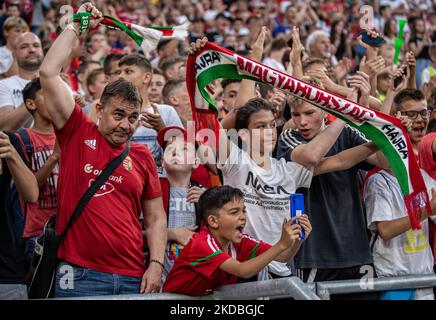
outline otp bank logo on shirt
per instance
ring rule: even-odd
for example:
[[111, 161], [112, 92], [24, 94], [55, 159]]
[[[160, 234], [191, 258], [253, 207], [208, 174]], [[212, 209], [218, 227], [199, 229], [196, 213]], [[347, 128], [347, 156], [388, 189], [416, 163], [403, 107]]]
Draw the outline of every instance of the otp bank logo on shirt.
[[[101, 186], [99, 191], [93, 197], [97, 197], [105, 195], [110, 193], [115, 190], [115, 186], [111, 183], [107, 181], [105, 184]], [[84, 166], [84, 169], [85, 173], [90, 174], [94, 174], [92, 175], [97, 176], [101, 174], [102, 170], [96, 169], [90, 164], [89, 163]], [[122, 184], [123, 180], [123, 176], [119, 176], [111, 175], [108, 179], [109, 181], [114, 182], [120, 184]], [[88, 188], [95, 180], [94, 178], [90, 178], [92, 179], [89, 179]]]

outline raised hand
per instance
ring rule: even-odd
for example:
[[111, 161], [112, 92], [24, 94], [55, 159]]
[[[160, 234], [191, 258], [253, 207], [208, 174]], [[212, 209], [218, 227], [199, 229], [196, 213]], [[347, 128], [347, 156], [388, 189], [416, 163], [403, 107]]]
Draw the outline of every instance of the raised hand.
[[282, 226], [282, 233], [279, 242], [286, 248], [292, 247], [300, 243], [302, 241], [300, 240], [302, 233], [302, 228], [298, 223], [294, 224], [292, 224], [296, 219], [301, 217], [294, 217], [289, 220], [285, 219], [284, 220]]
[[359, 70], [363, 72], [369, 76], [371, 78], [375, 77], [378, 73], [382, 71], [385, 66], [385, 62], [383, 57], [379, 56], [374, 59], [370, 60], [367, 61], [366, 56], [364, 56], [361, 61], [360, 63]]
[[140, 124], [148, 128], [156, 130], [158, 132], [163, 128], [165, 127], [165, 124], [157, 107], [154, 103], [150, 103], [153, 110], [153, 113], [146, 111], [141, 112], [141, 117]]
[[189, 188], [187, 197], [187, 201], [191, 203], [196, 203], [198, 202], [200, 197], [205, 191], [205, 190], [201, 188], [196, 186], [193, 186]]
[[416, 59], [414, 53], [411, 51], [410, 51], [406, 53], [406, 63], [409, 68], [409, 70], [411, 74], [415, 73], [416, 69]]
[[77, 12], [79, 13], [82, 12], [90, 12], [93, 19], [90, 19], [90, 24], [88, 30], [97, 27], [99, 23], [103, 20], [103, 14], [90, 2], [86, 2], [80, 6]]
[[[362, 36], [359, 36], [357, 39], [359, 44], [366, 49], [366, 57], [369, 59], [367, 60], [371, 60], [377, 57], [378, 49], [367, 44], [362, 41]], [[376, 31], [370, 30], [366, 30], [367, 33], [370, 37], [375, 38], [379, 36], [379, 35]]]
[[413, 122], [409, 117], [401, 115], [401, 113], [399, 110], [395, 116], [400, 120], [402, 124], [406, 129], [408, 131], [410, 131], [412, 127]]
[[[391, 82], [389, 86], [389, 89], [393, 91], [395, 93], [397, 93], [407, 87], [408, 77], [405, 70], [404, 65], [402, 65], [395, 71]], [[398, 85], [396, 87], [395, 84], [395, 78], [399, 78], [401, 79]]]
[[323, 70], [319, 69], [317, 70], [309, 71], [305, 73], [305, 76], [308, 76], [313, 78], [321, 82], [325, 89], [329, 90], [335, 86], [335, 84], [330, 78]]
[[305, 235], [305, 239], [306, 239], [310, 236], [312, 229], [312, 227], [308, 217], [306, 214], [304, 214], [298, 217], [298, 223], [302, 228], [304, 231]]
[[199, 51], [205, 46], [208, 41], [209, 40], [205, 37], [201, 38], [203, 39], [197, 39], [196, 42], [191, 43], [189, 48], [188, 50], [188, 54], [194, 54]]
[[348, 73], [351, 69], [351, 60], [348, 58], [342, 58], [337, 65], [333, 67], [333, 70], [337, 81], [340, 81], [345, 78]]
[[3, 132], [0, 131], [0, 159], [10, 159], [14, 157], [16, 153], [16, 151], [12, 144], [11, 143], [8, 135], [7, 135]]
[[264, 26], [263, 25], [260, 32], [258, 37], [254, 43], [251, 49], [250, 56], [252, 59], [260, 61], [262, 58], [264, 47], [265, 38], [268, 31], [268, 29]]
[[361, 93], [361, 97], [358, 102], [364, 105], [368, 105], [369, 103], [369, 98], [371, 89], [370, 80], [369, 76], [363, 72], [359, 71], [356, 71], [358, 72], [354, 75], [350, 77], [349, 82], [350, 87], [357, 90], [357, 91]]

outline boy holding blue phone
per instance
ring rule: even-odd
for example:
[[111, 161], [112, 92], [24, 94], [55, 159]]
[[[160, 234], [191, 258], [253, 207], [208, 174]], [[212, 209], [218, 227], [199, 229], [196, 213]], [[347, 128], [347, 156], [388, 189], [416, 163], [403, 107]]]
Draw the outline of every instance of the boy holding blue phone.
[[273, 245], [255, 239], [243, 233], [247, 220], [243, 192], [237, 188], [224, 186], [210, 189], [203, 193], [198, 203], [200, 214], [205, 225], [200, 232], [196, 233], [179, 255], [163, 286], [163, 291], [193, 295], [204, 295], [212, 292], [216, 286], [236, 283], [238, 277], [247, 279], [254, 276], [272, 261], [286, 262], [293, 258], [302, 244], [301, 233], [305, 231], [306, 236], [310, 235], [312, 228], [307, 216], [303, 215], [299, 217], [299, 224], [293, 224], [296, 218], [286, 219], [282, 222], [281, 235], [278, 241]]

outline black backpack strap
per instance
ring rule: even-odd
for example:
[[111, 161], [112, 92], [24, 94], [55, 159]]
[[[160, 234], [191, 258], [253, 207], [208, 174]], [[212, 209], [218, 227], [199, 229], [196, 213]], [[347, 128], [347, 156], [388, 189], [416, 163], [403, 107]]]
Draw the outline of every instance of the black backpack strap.
[[125, 150], [118, 156], [111, 161], [103, 171], [96, 179], [81, 198], [78, 203], [67, 225], [61, 234], [60, 239], [64, 237], [67, 231], [77, 219], [83, 211], [86, 206], [91, 199], [94, 195], [106, 181], [109, 177], [121, 163], [125, 159], [129, 152], [130, 148], [130, 141], [128, 141]]
[[[30, 137], [27, 131], [23, 128], [20, 128], [14, 132], [21, 138], [17, 138], [17, 139], [22, 141], [25, 149], [23, 150], [21, 143], [21, 142], [17, 141], [17, 142], [14, 146], [19, 154], [26, 166], [31, 170], [32, 148]], [[23, 217], [23, 232], [24, 230], [24, 224], [26, 220], [27, 216], [27, 202], [23, 201], [22, 215]], [[19, 199], [18, 191], [16, 191], [17, 193], [17, 201], [21, 201]], [[21, 150], [17, 150], [18, 146]]]
[[28, 166], [30, 167], [30, 163], [32, 154], [32, 148], [29, 134], [28, 133], [24, 128], [21, 128], [16, 131], [16, 132], [20, 137], [24, 145], [25, 149], [25, 154]]

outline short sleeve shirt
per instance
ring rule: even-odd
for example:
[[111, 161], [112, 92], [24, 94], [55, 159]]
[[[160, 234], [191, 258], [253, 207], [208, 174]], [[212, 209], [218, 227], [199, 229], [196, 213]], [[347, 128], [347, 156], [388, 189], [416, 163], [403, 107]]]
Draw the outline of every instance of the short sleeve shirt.
[[[68, 231], [64, 240], [61, 244], [58, 253], [59, 258], [78, 265], [98, 271], [136, 277], [141, 277], [145, 270], [144, 257], [142, 250], [142, 230], [139, 219], [142, 209], [142, 201], [156, 198], [162, 196], [154, 161], [146, 147], [132, 142], [128, 156], [122, 162], [88, 203], [84, 210], [72, 227]], [[61, 149], [60, 168], [58, 183], [58, 204], [57, 233], [59, 234], [65, 227], [80, 198], [110, 161], [123, 152], [125, 145], [118, 147], [112, 146], [99, 131], [95, 122], [84, 113], [77, 105], [72, 114], [62, 129], [55, 131]]]
[[212, 292], [218, 285], [232, 284], [237, 281], [237, 277], [229, 274], [221, 270], [220, 267], [224, 262], [231, 258], [243, 262], [259, 255], [268, 250], [271, 246], [261, 241], [256, 240], [244, 234], [240, 243], [231, 243], [229, 252], [225, 253], [213, 236], [205, 227], [200, 232], [196, 233], [179, 255], [163, 286], [163, 291], [191, 295], [204, 295]]

